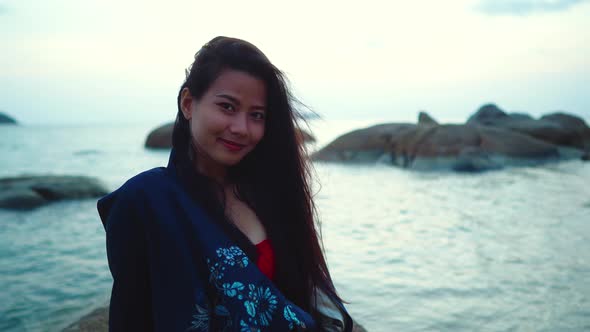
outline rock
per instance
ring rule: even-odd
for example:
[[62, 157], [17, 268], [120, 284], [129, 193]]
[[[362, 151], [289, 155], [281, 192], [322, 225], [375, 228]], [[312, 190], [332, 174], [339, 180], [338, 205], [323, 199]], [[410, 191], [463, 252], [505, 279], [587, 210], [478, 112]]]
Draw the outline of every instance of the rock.
[[98, 180], [93, 178], [82, 176], [25, 176], [21, 177], [7, 178], [0, 179], [0, 208], [13, 209], [29, 210], [49, 203], [55, 201], [71, 199], [77, 199], [99, 197], [107, 194], [108, 192]]
[[432, 118], [429, 114], [423, 111], [422, 110], [419, 114], [418, 119], [418, 124], [421, 125], [438, 125], [438, 122]]
[[572, 115], [564, 113], [551, 113], [541, 117], [539, 121], [545, 121], [558, 124], [564, 131], [566, 133], [561, 140], [563, 145], [579, 148], [585, 150], [590, 154], [590, 128], [582, 118]]
[[62, 332], [93, 332], [108, 331], [108, 319], [109, 311], [108, 307], [104, 307], [95, 310], [83, 317], [78, 321], [65, 328]]
[[508, 114], [510, 118], [511, 118], [515, 120], [534, 120], [534, 118], [528, 114], [524, 113], [523, 113], [512, 112]]
[[581, 160], [586, 161], [590, 161], [590, 153], [584, 153], [586, 154], [582, 155]]
[[168, 123], [161, 126], [155, 129], [148, 134], [145, 144], [145, 147], [149, 148], [162, 149], [168, 149], [172, 147], [172, 135], [174, 124], [172, 121], [172, 123]]
[[499, 121], [509, 118], [508, 114], [502, 110], [494, 104], [486, 104], [479, 108], [477, 112], [468, 118], [467, 124], [493, 125]]
[[557, 123], [563, 128], [567, 130], [578, 131], [588, 128], [588, 126], [582, 118], [572, 115], [560, 112], [552, 113], [543, 116], [539, 119]]
[[0, 112], [0, 124], [17, 124], [16, 120], [12, 118], [4, 113]]
[[446, 169], [475, 171], [500, 168], [507, 165], [540, 162], [559, 159], [560, 155], [556, 146], [510, 130], [483, 126], [469, 125], [418, 126], [410, 124], [392, 124], [379, 125], [351, 132], [341, 136], [313, 155], [312, 159], [321, 161], [374, 162], [384, 159], [383, 155], [389, 155], [389, 160], [395, 165], [406, 168], [419, 169]]
[[[93, 311], [76, 322], [72, 324], [63, 330], [63, 332], [104, 332], [108, 331], [108, 321], [109, 307], [103, 307]], [[365, 328], [357, 323], [356, 321], [353, 321], [353, 332], [367, 332]]]
[[572, 147], [584, 150], [590, 150], [590, 129], [582, 119], [575, 116], [563, 113], [555, 113], [546, 115], [537, 120], [526, 114], [522, 113], [512, 113], [508, 114], [493, 104], [488, 104], [483, 106], [474, 114], [468, 120], [466, 124], [490, 126], [507, 129], [521, 133], [552, 144]]
[[319, 161], [336, 161], [359, 162], [374, 162], [390, 149], [391, 141], [396, 137], [404, 135], [407, 132], [414, 132], [417, 126], [413, 124], [408, 124], [391, 123], [377, 125], [367, 128], [352, 131], [337, 138], [326, 146], [313, 154], [311, 159]]
[[447, 168], [459, 171], [476, 171], [501, 168], [510, 165], [531, 162], [540, 162], [557, 159], [559, 155], [558, 149], [554, 146], [521, 134], [501, 129], [482, 126], [456, 125], [443, 125], [427, 130], [418, 129], [415, 133], [409, 134], [393, 144], [391, 149], [392, 161], [399, 166], [417, 169]]
[[[162, 149], [170, 149], [172, 146], [172, 136], [174, 124], [173, 122], [162, 125], [149, 133], [146, 139], [145, 144], [145, 148]], [[303, 142], [308, 143], [314, 142], [316, 141], [315, 137], [308, 132], [302, 129], [297, 130], [298, 135], [298, 139], [303, 139]]]

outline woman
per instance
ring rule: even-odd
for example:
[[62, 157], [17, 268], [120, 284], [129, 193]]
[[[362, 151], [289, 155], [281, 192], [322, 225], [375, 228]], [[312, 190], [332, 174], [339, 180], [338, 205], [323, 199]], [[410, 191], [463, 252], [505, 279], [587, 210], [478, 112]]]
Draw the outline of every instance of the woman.
[[109, 327], [111, 331], [282, 331], [289, 330], [350, 331], [352, 323], [333, 286], [322, 251], [314, 221], [315, 212], [310, 190], [308, 165], [297, 135], [293, 101], [281, 72], [252, 44], [235, 38], [215, 37], [198, 52], [178, 95], [178, 112], [173, 134], [173, 146], [168, 166], [147, 171], [132, 178], [120, 188], [98, 201], [98, 209], [107, 233], [107, 249], [109, 264], [114, 280], [111, 299]]

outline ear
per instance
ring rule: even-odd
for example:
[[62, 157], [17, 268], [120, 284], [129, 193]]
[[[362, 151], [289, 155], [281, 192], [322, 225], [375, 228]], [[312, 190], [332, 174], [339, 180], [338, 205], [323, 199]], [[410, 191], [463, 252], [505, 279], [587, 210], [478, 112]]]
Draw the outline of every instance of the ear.
[[181, 94], [180, 107], [185, 119], [190, 120], [192, 116], [192, 103], [194, 102], [194, 98], [193, 97], [190, 93], [189, 89], [185, 87], [182, 91]]

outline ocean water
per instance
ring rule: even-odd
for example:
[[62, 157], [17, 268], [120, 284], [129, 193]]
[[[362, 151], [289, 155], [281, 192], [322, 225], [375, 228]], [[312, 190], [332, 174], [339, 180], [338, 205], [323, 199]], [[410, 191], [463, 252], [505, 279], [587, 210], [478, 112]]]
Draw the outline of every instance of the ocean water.
[[[449, 172], [414, 172], [381, 165], [344, 165], [317, 163], [314, 186], [328, 261], [336, 285], [352, 316], [371, 332], [384, 331], [590, 331], [590, 163], [571, 161], [537, 167], [514, 168], [479, 174], [460, 174]], [[0, 331], [59, 331], [81, 316], [108, 303], [111, 281], [106, 259], [104, 231], [95, 210], [95, 199], [55, 203], [29, 212], [0, 210]], [[169, 152], [145, 150], [142, 144], [152, 125], [127, 126], [46, 127], [40, 126], [0, 127], [0, 177], [28, 174], [65, 174], [96, 176], [110, 189], [116, 189], [128, 178], [146, 169], [166, 164]], [[322, 145], [338, 134], [368, 123], [323, 121], [312, 126]]]

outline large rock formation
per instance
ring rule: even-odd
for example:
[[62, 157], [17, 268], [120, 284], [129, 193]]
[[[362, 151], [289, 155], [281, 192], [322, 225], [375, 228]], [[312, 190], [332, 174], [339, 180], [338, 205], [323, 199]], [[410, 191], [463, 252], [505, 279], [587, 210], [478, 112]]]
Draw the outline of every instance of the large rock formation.
[[581, 118], [561, 113], [550, 114], [537, 121], [526, 114], [518, 113], [508, 114], [492, 104], [482, 106], [465, 124], [450, 124], [440, 125], [427, 114], [420, 112], [418, 125], [403, 123], [382, 124], [354, 131], [341, 136], [313, 155], [313, 160], [326, 161], [369, 162], [381, 161], [407, 168], [418, 169], [448, 169], [464, 171], [476, 171], [501, 168], [508, 165], [527, 165], [572, 158], [586, 159], [590, 148], [589, 129]]
[[[174, 124], [173, 122], [162, 125], [149, 133], [146, 139], [145, 143], [145, 147], [149, 148], [160, 149], [170, 149], [172, 146], [172, 136]], [[303, 142], [308, 143], [315, 142], [315, 137], [309, 133], [301, 129], [297, 131], [298, 139], [303, 140]]]
[[5, 114], [1, 112], [0, 113], [0, 124], [17, 124], [16, 120]]
[[483, 106], [473, 115], [468, 119], [467, 124], [473, 124], [503, 128], [522, 133], [544, 141], [558, 145], [572, 147], [585, 150], [590, 150], [590, 129], [586, 124], [583, 119], [575, 116], [563, 113], [554, 113], [546, 115], [537, 120], [525, 114], [508, 114], [493, 104], [489, 104]]
[[55, 201], [70, 199], [78, 199], [98, 197], [102, 196], [108, 193], [107, 189], [96, 179], [83, 176], [25, 176], [21, 177], [6, 178], [0, 179], [0, 208], [26, 210], [35, 208], [49, 203]]

